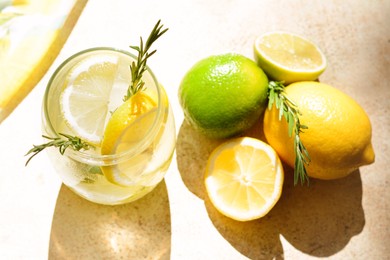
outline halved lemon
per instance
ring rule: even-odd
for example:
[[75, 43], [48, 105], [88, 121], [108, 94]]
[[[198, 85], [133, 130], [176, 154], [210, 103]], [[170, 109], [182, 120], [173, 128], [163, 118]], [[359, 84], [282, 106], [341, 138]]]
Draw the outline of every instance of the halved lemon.
[[256, 60], [258, 64], [272, 80], [282, 81], [286, 84], [299, 81], [306, 81], [315, 80], [323, 73], [326, 68], [327, 64], [325, 56], [318, 46], [311, 41], [301, 36], [295, 34], [284, 32], [271, 32], [260, 36], [255, 40], [254, 47]]
[[146, 136], [151, 128], [157, 116], [157, 103], [153, 98], [144, 92], [139, 91], [114, 111], [106, 127], [101, 147], [101, 153], [104, 155], [118, 155], [131, 149], [141, 151], [136, 153], [122, 162], [116, 163], [111, 166], [101, 166], [102, 170], [106, 178], [113, 183], [124, 186], [139, 184], [142, 173], [144, 173], [153, 155], [153, 150], [149, 147], [152, 143], [146, 144], [141, 141], [147, 139]]
[[249, 137], [242, 137], [229, 140], [217, 147], [210, 156], [207, 164], [205, 176], [205, 182], [206, 190], [211, 202], [219, 212], [226, 216], [239, 221], [247, 221], [263, 217], [273, 208], [281, 196], [284, 177], [283, 169], [281, 162], [273, 148], [267, 144], [257, 139]]
[[94, 145], [99, 146], [101, 142], [104, 130], [105, 123], [108, 112], [108, 108], [110, 97], [117, 71], [117, 64], [115, 60], [110, 60], [109, 57], [103, 56], [95, 56], [88, 59], [84, 60], [73, 69], [68, 76], [65, 82], [65, 87], [60, 98], [60, 105], [64, 119], [68, 127], [78, 136], [82, 139]]

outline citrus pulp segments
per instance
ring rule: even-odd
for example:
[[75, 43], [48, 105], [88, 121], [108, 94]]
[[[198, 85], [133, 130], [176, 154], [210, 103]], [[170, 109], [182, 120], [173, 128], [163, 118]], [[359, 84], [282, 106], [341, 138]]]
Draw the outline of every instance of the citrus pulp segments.
[[215, 149], [210, 156], [206, 167], [205, 182], [207, 192], [211, 201], [218, 211], [227, 216], [236, 220], [245, 221], [256, 219], [266, 215], [273, 207], [280, 197], [284, 178], [282, 165], [276, 153], [270, 146], [259, 140], [253, 138], [245, 137], [231, 140], [224, 143]]
[[94, 145], [100, 145], [104, 130], [105, 123], [108, 112], [108, 107], [111, 93], [117, 72], [117, 65], [116, 60], [112, 57], [103, 55], [90, 58], [81, 62], [70, 73], [65, 81], [65, 86], [60, 98], [60, 105], [64, 119], [68, 127], [78, 136], [82, 139], [89, 142]]
[[[120, 146], [121, 138], [128, 127], [134, 123], [137, 119], [139, 117], [148, 112], [157, 106], [155, 100], [149, 95], [144, 92], [137, 92], [137, 93], [124, 102], [118, 107], [115, 110], [112, 114], [104, 130], [104, 135], [101, 146], [101, 151], [102, 155], [118, 155], [118, 144]], [[131, 149], [130, 145], [127, 149]], [[141, 140], [142, 136], [138, 139]]]
[[143, 141], [150, 132], [146, 129], [151, 129], [157, 115], [157, 108], [152, 108], [152, 109], [137, 117], [125, 128], [116, 140], [111, 154], [123, 154], [130, 150], [134, 153], [128, 156], [120, 162], [111, 166], [103, 166], [102, 171], [108, 180], [116, 184], [123, 186], [127, 186], [139, 184], [143, 173], [145, 172], [153, 156], [153, 148], [150, 143], [145, 144]]
[[295, 34], [284, 32], [272, 32], [259, 36], [255, 41], [254, 47], [257, 61], [261, 68], [274, 80], [283, 81], [287, 84], [298, 81], [310, 80], [314, 80], [318, 78], [326, 68], [327, 64], [325, 55], [322, 52], [317, 45], [307, 39]]

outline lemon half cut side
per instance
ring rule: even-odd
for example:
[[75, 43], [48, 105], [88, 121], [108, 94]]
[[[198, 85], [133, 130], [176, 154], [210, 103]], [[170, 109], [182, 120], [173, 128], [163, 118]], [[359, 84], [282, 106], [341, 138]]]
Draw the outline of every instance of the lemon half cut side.
[[210, 156], [207, 165], [205, 175], [205, 182], [206, 190], [211, 202], [219, 212], [226, 216], [239, 221], [247, 221], [256, 219], [264, 216], [273, 208], [281, 196], [284, 177], [283, 168], [281, 162], [273, 148], [260, 140], [249, 137], [240, 137], [225, 142], [216, 148]]
[[285, 32], [270, 32], [257, 37], [254, 44], [255, 57], [258, 64], [273, 80], [282, 81], [286, 84], [299, 81], [315, 80], [325, 71], [327, 64], [326, 57], [318, 46], [310, 40], [299, 35]]

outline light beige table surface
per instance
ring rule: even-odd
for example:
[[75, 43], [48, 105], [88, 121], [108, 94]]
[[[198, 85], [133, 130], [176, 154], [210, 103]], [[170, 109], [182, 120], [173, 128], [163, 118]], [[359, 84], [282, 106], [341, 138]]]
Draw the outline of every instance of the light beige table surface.
[[[390, 259], [390, 191], [388, 187], [390, 180], [390, 33], [390, 0], [309, 1], [237, 0], [220, 0], [162, 1], [90, 0], [60, 54], [44, 78], [19, 106], [0, 126], [0, 259], [248, 259], [314, 259], [318, 258], [345, 259]], [[319, 80], [339, 88], [357, 100], [370, 116], [373, 128], [373, 143], [376, 154], [376, 163], [360, 169], [344, 179], [333, 181], [312, 181], [310, 187], [292, 187], [291, 169], [286, 168], [286, 178], [282, 198], [271, 212], [262, 219], [242, 224], [222, 216], [213, 208], [204, 192], [202, 175], [206, 159], [217, 142], [208, 140], [200, 136], [185, 123], [177, 97], [177, 90], [183, 75], [196, 61], [209, 55], [228, 52], [237, 52], [253, 58], [252, 44], [257, 35], [273, 30], [286, 30], [307, 36], [320, 46], [328, 58], [328, 68]], [[98, 46], [111, 46], [128, 49], [128, 45], [137, 45], [140, 34], [145, 37], [159, 18], [170, 29], [156, 45], [158, 51], [149, 64], [167, 91], [174, 110], [177, 130], [177, 149], [172, 163], [164, 181], [150, 194], [135, 203], [114, 207], [97, 205], [79, 198], [62, 185], [44, 153], [35, 158], [28, 167], [24, 167], [25, 159], [24, 154], [33, 143], [40, 143], [40, 110], [44, 89], [55, 68], [68, 56], [82, 49]]]

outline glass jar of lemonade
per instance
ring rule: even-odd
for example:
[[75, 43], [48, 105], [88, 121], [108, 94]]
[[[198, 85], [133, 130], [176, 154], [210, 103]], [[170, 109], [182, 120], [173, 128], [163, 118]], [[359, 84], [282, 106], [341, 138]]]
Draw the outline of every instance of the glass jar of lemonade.
[[48, 84], [43, 101], [43, 132], [45, 136], [66, 140], [70, 136], [78, 138], [87, 144], [89, 148], [80, 150], [66, 149], [63, 154], [53, 147], [47, 148], [50, 159], [65, 185], [79, 195], [93, 202], [112, 205], [130, 202], [140, 198], [152, 190], [163, 178], [170, 164], [175, 147], [176, 135], [174, 120], [167, 96], [164, 89], [159, 83], [151, 70], [147, 67], [142, 76], [143, 86], [141, 90], [128, 94], [129, 86], [132, 82], [130, 66], [133, 62], [137, 62], [137, 57], [125, 51], [111, 48], [92, 48], [75, 54], [62, 63], [54, 73]]

